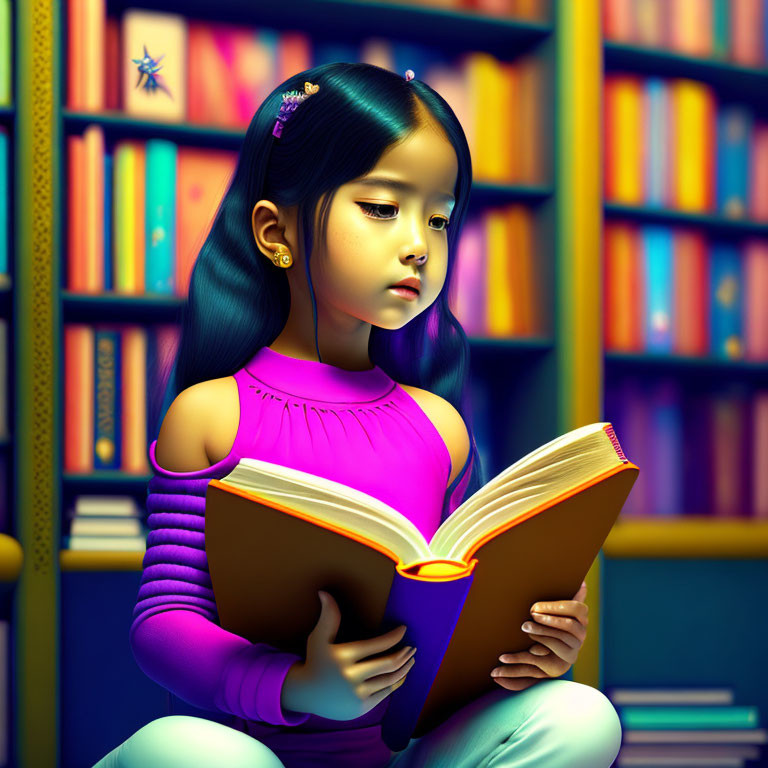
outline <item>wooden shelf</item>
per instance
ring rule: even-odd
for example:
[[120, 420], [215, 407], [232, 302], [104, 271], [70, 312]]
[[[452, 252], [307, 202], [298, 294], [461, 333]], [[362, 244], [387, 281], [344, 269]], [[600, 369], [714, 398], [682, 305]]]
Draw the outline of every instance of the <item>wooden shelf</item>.
[[608, 202], [604, 203], [604, 214], [611, 218], [624, 218], [640, 223], [653, 223], [671, 226], [689, 226], [699, 228], [714, 236], [733, 236], [744, 237], [751, 236], [768, 237], [768, 221], [762, 222], [745, 219], [737, 219], [727, 218], [716, 213], [697, 213], [660, 207], [637, 205], [629, 205]]
[[59, 563], [61, 571], [141, 571], [145, 551], [136, 552], [128, 551], [94, 551], [61, 549], [59, 553]]
[[717, 558], [733, 559], [768, 558], [768, 519], [722, 518], [700, 516], [677, 518], [662, 518], [650, 517], [619, 520], [611, 531], [603, 547], [605, 557], [620, 558]]

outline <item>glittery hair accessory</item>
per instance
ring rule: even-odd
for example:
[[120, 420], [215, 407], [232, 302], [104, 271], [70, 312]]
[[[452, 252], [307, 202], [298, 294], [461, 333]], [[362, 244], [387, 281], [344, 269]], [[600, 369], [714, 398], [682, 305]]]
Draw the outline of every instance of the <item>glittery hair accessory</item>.
[[282, 134], [283, 126], [295, 111], [299, 104], [311, 95], [319, 92], [319, 85], [305, 82], [303, 92], [295, 90], [286, 92], [282, 94], [282, 104], [272, 133], [275, 137], [280, 138]]
[[405, 73], [405, 77], [406, 81], [410, 81], [414, 79], [415, 75], [415, 74], [412, 69], [408, 69]]

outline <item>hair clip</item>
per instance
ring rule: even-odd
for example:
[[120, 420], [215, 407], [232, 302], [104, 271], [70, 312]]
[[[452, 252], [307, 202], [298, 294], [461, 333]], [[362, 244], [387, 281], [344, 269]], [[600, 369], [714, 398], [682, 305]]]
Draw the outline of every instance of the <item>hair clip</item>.
[[319, 92], [319, 84], [312, 84], [309, 82], [304, 82], [304, 92], [293, 90], [282, 94], [282, 104], [272, 132], [273, 136], [280, 138], [282, 134], [283, 126], [295, 111], [299, 104], [311, 95]]
[[412, 69], [408, 69], [405, 73], [405, 77], [406, 81], [410, 81], [414, 79], [415, 75], [415, 74]]

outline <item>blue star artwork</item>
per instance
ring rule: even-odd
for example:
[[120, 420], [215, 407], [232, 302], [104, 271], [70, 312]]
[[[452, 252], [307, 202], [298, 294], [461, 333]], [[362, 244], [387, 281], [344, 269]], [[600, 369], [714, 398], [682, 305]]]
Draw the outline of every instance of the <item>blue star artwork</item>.
[[[163, 76], [158, 73], [161, 68], [160, 62], [165, 54], [161, 55], [157, 60], [153, 59], [149, 54], [145, 45], [143, 45], [144, 55], [142, 59], [132, 59], [133, 62], [138, 65], [139, 77], [135, 87], [141, 87], [150, 92], [154, 92], [159, 89], [167, 93], [169, 97], [173, 98], [172, 94], [164, 82]], [[146, 80], [142, 86], [142, 81], [146, 74]]]

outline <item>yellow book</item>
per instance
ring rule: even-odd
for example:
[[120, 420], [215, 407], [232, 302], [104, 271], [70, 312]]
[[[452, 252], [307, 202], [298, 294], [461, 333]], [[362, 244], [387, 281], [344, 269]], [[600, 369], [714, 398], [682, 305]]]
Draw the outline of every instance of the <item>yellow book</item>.
[[714, 112], [713, 94], [710, 87], [703, 83], [686, 79], [677, 79], [672, 82], [670, 91], [673, 129], [672, 178], [672, 204], [679, 209], [700, 212], [708, 210], [711, 185], [711, 169], [715, 150], [711, 123]]
[[613, 201], [626, 204], [640, 204], [643, 200], [642, 165], [642, 90], [638, 78], [618, 76], [613, 80], [613, 106], [614, 110], [610, 143], [613, 148], [613, 157], [608, 159], [615, 175], [615, 180]]
[[470, 54], [467, 58], [467, 78], [475, 127], [474, 142], [470, 147], [473, 170], [473, 175], [476, 181], [499, 182], [503, 180], [504, 169], [499, 161], [500, 147], [505, 139], [503, 122], [498, 120], [496, 108], [504, 86], [504, 79], [498, 59], [487, 53], [479, 52]]
[[132, 294], [143, 293], [143, 258], [144, 238], [143, 177], [142, 166], [143, 145], [135, 141], [120, 141], [116, 146], [114, 152], [114, 268], [113, 268], [115, 292]]
[[488, 335], [494, 337], [508, 337], [512, 332], [512, 316], [513, 312], [512, 289], [512, 274], [509, 219], [506, 208], [496, 208], [487, 210], [484, 219], [486, 231], [487, 256], [486, 285], [487, 304], [486, 306]]

